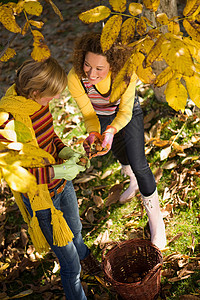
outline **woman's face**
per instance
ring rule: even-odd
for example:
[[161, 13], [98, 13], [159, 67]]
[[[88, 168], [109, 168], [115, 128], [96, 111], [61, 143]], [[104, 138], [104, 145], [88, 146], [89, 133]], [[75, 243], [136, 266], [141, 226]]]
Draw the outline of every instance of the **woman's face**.
[[105, 56], [97, 54], [90, 52], [88, 52], [85, 57], [83, 68], [84, 71], [90, 83], [94, 85], [98, 83], [102, 80], [108, 75], [110, 68], [110, 66]]

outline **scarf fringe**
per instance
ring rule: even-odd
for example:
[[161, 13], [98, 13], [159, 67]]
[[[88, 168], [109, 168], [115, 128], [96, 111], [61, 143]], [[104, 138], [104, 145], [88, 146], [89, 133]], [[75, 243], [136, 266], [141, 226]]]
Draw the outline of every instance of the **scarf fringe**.
[[72, 232], [67, 224], [66, 220], [64, 219], [63, 214], [62, 212], [54, 208], [51, 208], [51, 223], [53, 227], [53, 244], [58, 246], [61, 247], [66, 245], [70, 242], [72, 241], [73, 237], [74, 237]]
[[39, 225], [39, 224], [38, 220], [36, 216], [33, 216], [30, 223], [28, 231], [35, 248], [38, 253], [47, 252], [49, 251], [50, 247], [45, 238], [43, 234]]

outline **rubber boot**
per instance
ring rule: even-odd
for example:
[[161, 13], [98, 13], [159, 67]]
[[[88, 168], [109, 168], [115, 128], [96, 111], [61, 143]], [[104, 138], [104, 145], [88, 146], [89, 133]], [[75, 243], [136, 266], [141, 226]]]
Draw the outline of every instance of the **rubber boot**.
[[164, 223], [162, 215], [160, 210], [158, 194], [156, 189], [154, 193], [150, 196], [146, 197], [142, 195], [143, 203], [145, 207], [149, 221], [149, 224], [151, 236], [151, 242], [155, 245], [161, 250], [165, 248], [166, 244], [165, 224]]
[[122, 165], [121, 173], [125, 176], [123, 177], [129, 176], [130, 178], [130, 182], [129, 186], [120, 196], [119, 202], [122, 204], [123, 204], [127, 202], [131, 201], [131, 200], [136, 194], [139, 190], [139, 189], [135, 175], [132, 170], [130, 166], [131, 165]]

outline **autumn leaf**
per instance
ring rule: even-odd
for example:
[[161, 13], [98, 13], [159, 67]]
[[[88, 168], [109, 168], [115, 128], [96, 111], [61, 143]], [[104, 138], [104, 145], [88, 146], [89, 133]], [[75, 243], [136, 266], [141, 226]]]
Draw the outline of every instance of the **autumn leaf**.
[[127, 21], [126, 19], [122, 25], [121, 30], [121, 40], [123, 44], [125, 44], [129, 43], [130, 40], [134, 37], [135, 31], [135, 19], [133, 18], [128, 18]]
[[180, 81], [180, 77], [174, 75], [170, 80], [165, 91], [166, 100], [171, 107], [175, 110], [177, 111], [182, 110], [180, 111], [184, 112], [188, 96], [187, 91]]
[[16, 51], [14, 49], [8, 48], [5, 53], [0, 59], [0, 61], [5, 62], [7, 62], [10, 58], [14, 57], [15, 54], [16, 56]]
[[146, 8], [150, 10], [157, 11], [158, 8], [160, 3], [160, 0], [143, 0], [143, 2]]
[[138, 33], [140, 36], [144, 35], [147, 29], [147, 26], [145, 21], [143, 17], [142, 17], [137, 21], [136, 25], [136, 29]]
[[112, 103], [118, 100], [125, 91], [127, 87], [130, 82], [131, 77], [136, 68], [136, 65], [135, 65], [137, 61], [134, 59], [135, 55], [134, 53], [128, 60], [127, 60], [124, 66], [120, 71], [116, 77], [113, 84], [111, 93], [110, 98], [110, 102]]
[[109, 50], [117, 38], [119, 34], [121, 27], [122, 21], [122, 17], [119, 15], [114, 15], [108, 20], [103, 28], [101, 35], [101, 45], [103, 52]]
[[50, 4], [52, 7], [54, 11], [59, 17], [61, 21], [64, 21], [63, 17], [60, 11], [56, 5], [54, 4], [52, 0], [46, 0], [49, 4], [50, 2]]
[[193, 74], [195, 75], [191, 77], [185, 76], [183, 77], [186, 83], [186, 86], [190, 97], [193, 102], [199, 107], [200, 107], [200, 76], [197, 74]]
[[164, 36], [165, 35], [161, 35], [157, 40], [153, 46], [152, 47], [147, 56], [145, 61], [146, 65], [147, 66], [151, 66], [151, 65], [153, 62], [154, 61], [158, 58], [162, 51], [161, 48], [161, 46], [166, 40]]
[[157, 13], [156, 20], [156, 21], [160, 23], [162, 25], [167, 25], [169, 22], [168, 15], [167, 17], [166, 13], [159, 13], [158, 15]]
[[21, 29], [16, 22], [14, 14], [12, 8], [7, 6], [8, 5], [1, 5], [0, 8], [0, 21], [6, 29], [12, 32], [16, 33], [20, 33], [21, 31]]
[[139, 78], [142, 82], [152, 84], [154, 81], [156, 77], [156, 76], [153, 72], [151, 67], [144, 68], [142, 62], [143, 60], [144, 62], [145, 57], [142, 53], [138, 53], [138, 57], [137, 62], [138, 62], [138, 66], [136, 70], [136, 74], [137, 74]]
[[112, 7], [114, 11], [120, 12], [124, 12], [126, 9], [126, 0], [109, 0], [109, 2]]
[[24, 5], [24, 9], [26, 12], [27, 13], [33, 15], [40, 16], [42, 12], [43, 8], [41, 4], [37, 1], [27, 1], [29, 2], [25, 2]]
[[139, 3], [135, 3], [133, 2], [131, 3], [130, 3], [129, 7], [129, 11], [131, 15], [136, 16], [142, 13], [143, 7], [143, 5]]
[[0, 112], [0, 126], [6, 122], [7, 121], [9, 117], [9, 113], [5, 112]]
[[32, 58], [37, 61], [41, 61], [48, 58], [50, 55], [50, 51], [48, 47], [44, 42], [44, 38], [42, 34], [38, 31], [36, 30], [32, 30], [32, 33], [34, 38], [34, 42], [33, 44], [34, 48], [31, 54]]
[[200, 46], [200, 42], [199, 42], [188, 37], [184, 37], [183, 42], [184, 40], [184, 42], [187, 46], [193, 58], [195, 58], [197, 61], [198, 62], [200, 63], [200, 50], [199, 52]]
[[187, 0], [186, 6], [185, 7], [183, 11], [183, 15], [186, 16], [197, 15], [199, 13], [200, 5], [200, 0]]
[[169, 22], [168, 27], [168, 31], [173, 34], [178, 35], [180, 32], [180, 27], [178, 22], [172, 19], [170, 19]]
[[167, 63], [172, 69], [172, 70], [176, 71], [181, 74], [188, 76], [192, 76], [194, 73], [195, 68], [194, 65], [189, 49], [181, 39], [177, 38], [170, 34], [166, 35], [165, 36], [169, 39], [165, 41], [164, 41], [161, 46], [162, 54], [163, 57]]
[[[2, 172], [2, 174], [5, 180], [8, 184], [12, 190], [23, 193], [25, 193], [29, 191], [30, 187], [33, 188], [36, 184], [36, 180], [35, 176], [31, 174], [25, 169], [19, 166], [15, 165], [0, 165]], [[26, 178], [26, 180], [23, 179]]]
[[194, 39], [199, 42], [200, 42], [200, 25], [194, 22], [195, 21], [191, 21], [189, 22], [188, 20], [184, 19], [183, 21], [183, 25], [188, 34]]
[[83, 22], [87, 24], [90, 23], [95, 23], [105, 19], [110, 16], [111, 11], [108, 7], [104, 6], [99, 6], [87, 11], [80, 14], [79, 15], [79, 19]]
[[156, 78], [155, 82], [153, 83], [158, 87], [160, 87], [167, 83], [172, 77], [174, 73], [172, 69], [170, 68], [172, 67], [168, 67], [162, 71]]
[[[13, 121], [8, 122], [4, 129], [5, 130], [1, 130], [1, 134], [6, 138], [9, 140], [19, 142], [25, 143], [31, 141], [32, 139], [32, 135], [30, 129], [21, 122], [15, 120], [11, 120]], [[10, 135], [9, 133], [10, 131]]]

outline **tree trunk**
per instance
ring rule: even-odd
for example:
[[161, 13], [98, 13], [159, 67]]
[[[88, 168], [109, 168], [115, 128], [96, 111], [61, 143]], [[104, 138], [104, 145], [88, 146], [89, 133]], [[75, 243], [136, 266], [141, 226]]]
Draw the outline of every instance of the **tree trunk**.
[[[178, 16], [177, 4], [177, 0], [160, 0], [160, 4], [156, 13], [156, 14], [161, 13], [167, 13], [165, 14], [169, 17], [167, 18], [172, 18], [174, 16]], [[166, 85], [165, 85], [161, 87], [156, 87], [154, 86], [152, 87], [154, 91], [157, 100], [162, 102], [166, 101], [164, 93], [164, 91], [166, 87]], [[152, 66], [152, 68], [155, 74], [157, 75], [161, 73], [166, 67], [166, 63], [164, 61], [160, 61], [158, 62], [154, 62]], [[149, 19], [153, 24], [153, 26], [156, 26], [156, 23], [154, 14], [149, 10], [147, 10], [144, 6], [143, 11], [143, 15]], [[167, 31], [167, 26], [163, 26], [161, 30], [164, 33], [168, 32]], [[142, 1], [139, 2], [142, 3]]]

